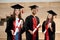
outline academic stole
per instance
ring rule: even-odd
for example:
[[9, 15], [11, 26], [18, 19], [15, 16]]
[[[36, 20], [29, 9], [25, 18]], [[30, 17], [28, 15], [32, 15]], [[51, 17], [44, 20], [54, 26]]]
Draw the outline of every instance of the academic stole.
[[[20, 29], [20, 27], [18, 27], [18, 23], [21, 21], [17, 19], [17, 21], [16, 19], [13, 23], [14, 26], [13, 29], [15, 33], [15, 29], [17, 28]], [[15, 37], [14, 39], [15, 36], [13, 36], [12, 39], [15, 40]], [[20, 40], [20, 39], [19, 38], [19, 40]]]
[[[37, 26], [37, 21], [36, 17], [34, 18], [33, 19], [33, 31]], [[36, 32], [35, 32], [32, 37], [32, 40], [36, 40], [36, 36], [38, 36], [36, 34], [38, 33]]]
[[47, 30], [45, 36], [46, 34], [46, 40], [49, 40], [49, 36], [48, 29], [48, 24], [47, 24], [45, 29]]

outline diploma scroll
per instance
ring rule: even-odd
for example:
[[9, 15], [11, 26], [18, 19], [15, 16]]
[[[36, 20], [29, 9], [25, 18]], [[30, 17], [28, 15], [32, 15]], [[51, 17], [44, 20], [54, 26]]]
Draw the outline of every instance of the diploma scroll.
[[[17, 27], [14, 33], [14, 35], [18, 34], [16, 33], [19, 32], [19, 29]], [[22, 21], [21, 19], [19, 23], [18, 22], [18, 27], [21, 25]]]
[[34, 34], [39, 27], [40, 27], [40, 22], [35, 29], [34, 28], [33, 32]]
[[[44, 34], [46, 33], [48, 29], [45, 29]], [[48, 28], [51, 26], [51, 23], [49, 23]]]

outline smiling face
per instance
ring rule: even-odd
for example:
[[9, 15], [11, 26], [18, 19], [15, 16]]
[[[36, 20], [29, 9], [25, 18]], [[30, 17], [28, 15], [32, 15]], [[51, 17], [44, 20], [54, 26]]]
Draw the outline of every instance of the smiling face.
[[17, 15], [18, 16], [20, 12], [20, 9], [15, 9], [15, 15]]
[[52, 14], [48, 14], [48, 18], [51, 19], [52, 18]]
[[32, 14], [35, 15], [38, 11], [38, 9], [36, 8], [34, 9], [32, 9]]

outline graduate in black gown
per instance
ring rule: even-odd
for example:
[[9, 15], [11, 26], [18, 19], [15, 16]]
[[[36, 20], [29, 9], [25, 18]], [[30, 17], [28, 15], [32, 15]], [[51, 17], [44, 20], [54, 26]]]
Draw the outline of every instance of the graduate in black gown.
[[49, 9], [48, 14], [46, 21], [43, 22], [42, 27], [42, 32], [44, 32], [45, 36], [44, 40], [55, 40], [55, 26], [56, 26], [54, 21], [53, 20], [54, 16], [55, 18], [57, 14], [52, 10], [50, 10]]
[[[24, 7], [18, 4], [11, 6], [14, 10], [13, 14], [11, 15], [13, 16], [8, 17], [6, 30], [5, 31], [7, 34], [7, 40], [22, 40], [22, 33], [25, 31], [23, 30], [24, 28], [23, 29], [24, 21], [21, 16], [21, 11], [22, 13], [21, 9], [24, 8]], [[21, 24], [19, 23], [21, 20]], [[16, 30], [17, 28], [18, 30], [19, 31]], [[21, 25], [18, 25], [19, 24]]]
[[38, 25], [40, 20], [39, 19], [36, 15], [38, 11], [37, 7], [38, 9], [38, 6], [34, 5], [28, 7], [32, 8], [31, 9], [32, 13], [32, 15], [28, 15], [30, 16], [26, 17], [25, 22], [26, 34], [26, 40], [38, 40], [39, 36], [38, 38], [38, 28], [34, 34], [33, 31], [37, 26]]

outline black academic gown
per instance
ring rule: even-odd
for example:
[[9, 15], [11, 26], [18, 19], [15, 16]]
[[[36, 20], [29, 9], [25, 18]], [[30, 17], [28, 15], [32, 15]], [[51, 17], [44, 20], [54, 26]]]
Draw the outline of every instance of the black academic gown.
[[[26, 31], [26, 40], [32, 40], [32, 36], [28, 30], [32, 30], [33, 32], [33, 19], [32, 21], [33, 16], [31, 15], [27, 17], [25, 21], [25, 25]], [[37, 26], [39, 23], [39, 18], [36, 16], [37, 22]], [[36, 40], [38, 40], [38, 30], [37, 33]]]
[[7, 34], [7, 40], [12, 40], [12, 33], [11, 32], [12, 28], [13, 24], [12, 26], [13, 22], [12, 24], [12, 19], [9, 15], [9, 17], [7, 17], [6, 22], [7, 22], [6, 26], [6, 30], [5, 31]]
[[[50, 28], [48, 28], [49, 40], [55, 40], [55, 22], [53, 21], [51, 26], [53, 30], [52, 29], [52, 32]], [[42, 32], [46, 31], [45, 30], [45, 22], [47, 21], [44, 21], [42, 25]], [[45, 39], [43, 40], [46, 40], [46, 36], [45, 34]]]
[[[11, 32], [12, 29], [13, 31], [13, 21], [14, 21], [12, 17], [9, 17], [7, 21], [7, 22], [6, 26], [7, 24], [5, 32], [7, 33], [7, 40], [12, 40], [12, 36], [13, 36]], [[20, 31], [20, 35], [19, 39], [22, 40], [22, 33], [25, 31], [24, 24], [23, 27]], [[22, 18], [23, 22], [25, 21], [23, 20]]]

